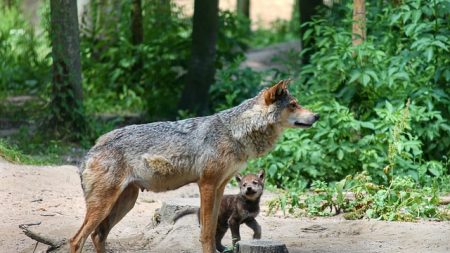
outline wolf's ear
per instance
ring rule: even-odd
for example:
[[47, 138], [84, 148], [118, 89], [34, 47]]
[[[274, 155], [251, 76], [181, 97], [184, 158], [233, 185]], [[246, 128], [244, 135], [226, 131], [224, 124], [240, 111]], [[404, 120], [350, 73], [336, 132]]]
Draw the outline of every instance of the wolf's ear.
[[278, 82], [278, 83], [264, 91], [264, 98], [266, 105], [269, 105], [273, 103], [284, 94], [286, 93], [287, 89], [287, 85], [289, 82], [289, 80], [282, 80]]
[[263, 182], [264, 182], [265, 176], [265, 171], [264, 170], [260, 170], [258, 174], [257, 175], [259, 179]]
[[239, 174], [238, 173], [235, 177], [236, 180], [239, 184], [241, 182], [242, 178], [243, 177]]

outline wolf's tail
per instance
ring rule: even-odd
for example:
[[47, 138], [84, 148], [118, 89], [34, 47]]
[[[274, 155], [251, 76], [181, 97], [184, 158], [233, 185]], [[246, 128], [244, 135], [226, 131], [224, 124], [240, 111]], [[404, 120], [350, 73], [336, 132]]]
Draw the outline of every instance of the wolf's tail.
[[197, 207], [187, 207], [175, 213], [172, 219], [172, 222], [173, 224], [176, 223], [177, 220], [186, 215], [193, 214], [197, 214], [198, 223], [200, 220], [200, 216], [199, 218], [200, 213], [200, 209]]

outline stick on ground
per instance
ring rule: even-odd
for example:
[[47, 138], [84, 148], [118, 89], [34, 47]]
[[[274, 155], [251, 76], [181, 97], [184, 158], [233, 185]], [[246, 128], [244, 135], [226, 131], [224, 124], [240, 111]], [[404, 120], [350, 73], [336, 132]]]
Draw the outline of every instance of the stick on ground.
[[39, 224], [34, 223], [28, 224], [23, 224], [19, 225], [19, 228], [21, 228], [23, 233], [27, 236], [36, 241], [47, 245], [51, 246], [52, 249], [58, 248], [63, 245], [66, 241], [67, 240], [60, 240], [52, 238], [51, 238], [36, 231], [32, 231], [29, 227], [29, 225], [40, 225], [40, 221]]

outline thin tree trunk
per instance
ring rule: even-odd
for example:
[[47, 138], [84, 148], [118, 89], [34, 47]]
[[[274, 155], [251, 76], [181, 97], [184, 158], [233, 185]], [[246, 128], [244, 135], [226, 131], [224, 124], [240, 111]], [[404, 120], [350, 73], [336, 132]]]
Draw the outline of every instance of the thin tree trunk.
[[12, 9], [13, 4], [13, 0], [4, 0], [4, 8], [10, 9], [11, 7]]
[[85, 126], [82, 102], [83, 98], [81, 73], [80, 52], [78, 22], [76, 1], [68, 0], [50, 0], [51, 24], [51, 34], [53, 67], [52, 68], [52, 99], [51, 104], [52, 114], [50, 122], [51, 126], [57, 131], [62, 130], [81, 132], [84, 130]]
[[250, 18], [250, 0], [237, 0], [237, 12], [242, 15], [243, 15], [248, 18]]
[[352, 39], [353, 45], [354, 46], [356, 46], [361, 44], [366, 38], [366, 27], [365, 6], [365, 0], [354, 0], [353, 13]]
[[[142, 0], [132, 0], [131, 17], [131, 43], [135, 46], [140, 46], [143, 42], [144, 31], [143, 27], [142, 4]], [[131, 83], [137, 84], [140, 82], [142, 69], [143, 65], [143, 61], [139, 51], [135, 52], [136, 57], [136, 61], [132, 67], [132, 78]]]
[[143, 32], [142, 11], [142, 4], [141, 0], [132, 0], [131, 17], [131, 27], [132, 37], [131, 41], [133, 45], [138, 45], [142, 44], [143, 40]]
[[202, 115], [208, 113], [208, 97], [209, 89], [214, 80], [215, 70], [216, 46], [218, 27], [218, 0], [195, 0], [193, 23], [192, 42], [191, 57], [187, 77], [187, 82], [182, 93], [180, 104], [180, 109], [187, 110]]
[[[299, 2], [298, 4], [300, 16], [300, 25], [302, 25], [307, 22], [311, 21], [312, 16], [316, 14], [317, 12], [316, 10], [318, 6], [322, 4], [322, 0], [298, 0]], [[308, 44], [304, 39], [303, 41], [303, 36], [305, 33], [307, 29], [307, 27], [302, 26], [300, 29], [300, 33], [301, 49], [305, 49], [309, 47], [316, 42], [314, 40], [313, 38], [310, 39]], [[310, 51], [304, 54], [303, 53], [302, 64], [306, 64], [309, 63], [310, 57], [312, 52]]]
[[97, 17], [96, 20], [97, 24], [96, 26], [101, 29], [98, 35], [100, 39], [108, 43], [108, 44], [112, 44], [116, 43], [119, 39], [119, 24], [122, 11], [121, 5], [123, 1], [119, 0], [92, 0], [95, 5]]

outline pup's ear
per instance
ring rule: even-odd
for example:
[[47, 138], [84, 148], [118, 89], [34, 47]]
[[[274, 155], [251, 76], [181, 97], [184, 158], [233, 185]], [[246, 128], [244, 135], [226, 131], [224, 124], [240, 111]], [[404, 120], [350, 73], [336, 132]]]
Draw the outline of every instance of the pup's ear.
[[236, 181], [240, 184], [241, 183], [242, 177], [240, 174], [237, 174], [235, 177]]
[[290, 80], [282, 80], [278, 82], [278, 83], [264, 91], [264, 98], [266, 105], [269, 105], [273, 103], [284, 94], [286, 93], [287, 89], [287, 84], [288, 84]]
[[265, 176], [265, 171], [264, 170], [260, 170], [258, 174], [257, 175], [259, 179], [263, 182], [264, 182]]

